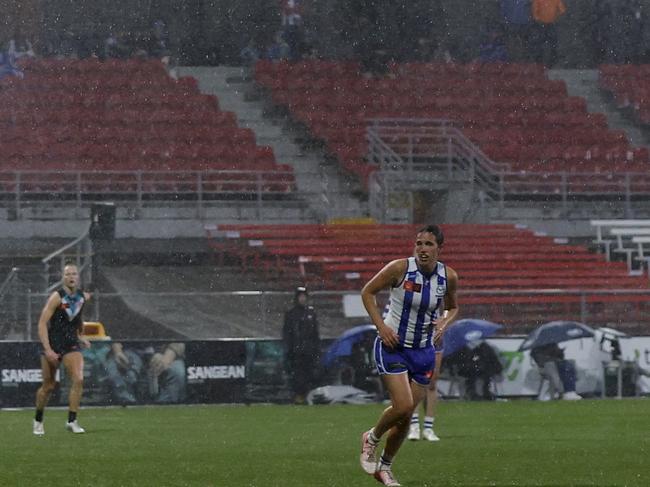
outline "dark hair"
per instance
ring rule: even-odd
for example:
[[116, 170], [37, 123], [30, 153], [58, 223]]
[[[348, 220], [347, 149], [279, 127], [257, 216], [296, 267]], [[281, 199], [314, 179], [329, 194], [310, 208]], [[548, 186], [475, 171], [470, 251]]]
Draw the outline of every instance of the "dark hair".
[[419, 229], [417, 233], [430, 233], [434, 235], [436, 239], [438, 246], [442, 246], [444, 242], [444, 235], [442, 231], [438, 225], [428, 225], [420, 229]]

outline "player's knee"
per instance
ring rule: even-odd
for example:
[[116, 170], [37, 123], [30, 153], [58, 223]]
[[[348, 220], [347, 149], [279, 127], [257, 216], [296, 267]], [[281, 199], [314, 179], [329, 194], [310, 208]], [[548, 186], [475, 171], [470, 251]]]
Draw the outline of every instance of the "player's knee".
[[72, 386], [75, 387], [83, 387], [83, 384], [84, 380], [82, 375], [76, 375], [76, 374], [71, 378], [72, 380]]
[[55, 382], [53, 381], [47, 381], [42, 383], [41, 389], [44, 393], [48, 394], [52, 393], [55, 387]]
[[413, 400], [404, 400], [399, 402], [393, 405], [393, 407], [396, 413], [401, 419], [410, 418], [413, 412], [415, 405]]

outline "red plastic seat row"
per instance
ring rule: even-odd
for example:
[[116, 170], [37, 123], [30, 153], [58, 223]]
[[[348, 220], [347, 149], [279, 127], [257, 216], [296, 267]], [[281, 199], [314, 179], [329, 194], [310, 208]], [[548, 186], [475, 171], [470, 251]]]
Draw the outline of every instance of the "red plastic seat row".
[[[345, 226], [291, 225], [219, 225], [208, 231], [210, 245], [216, 251], [229, 254], [240, 259], [245, 267], [254, 264], [254, 268], [264, 267], [268, 272], [279, 274], [301, 272], [305, 280], [317, 286], [325, 285], [329, 288], [359, 288], [359, 281], [367, 281], [390, 259], [409, 255], [417, 227], [410, 225], [394, 226], [368, 225], [365, 231], [361, 225], [354, 225], [346, 231]], [[531, 231], [510, 226], [496, 225], [491, 229], [469, 225], [443, 225], [446, 237], [445, 263], [457, 270], [460, 276], [460, 284], [464, 290], [524, 289], [600, 289], [607, 288], [648, 289], [648, 283], [646, 278], [628, 276], [625, 264], [620, 262], [606, 262], [603, 255], [591, 253], [586, 247], [557, 244], [551, 238], [534, 235]], [[359, 243], [358, 235], [365, 235], [360, 240], [377, 242], [373, 251], [369, 252], [367, 246]], [[381, 235], [393, 235], [390, 245], [381, 244]], [[511, 244], [493, 244], [507, 241], [520, 242]], [[501, 252], [495, 257], [494, 248], [500, 248]], [[558, 271], [563, 279], [556, 278]]]

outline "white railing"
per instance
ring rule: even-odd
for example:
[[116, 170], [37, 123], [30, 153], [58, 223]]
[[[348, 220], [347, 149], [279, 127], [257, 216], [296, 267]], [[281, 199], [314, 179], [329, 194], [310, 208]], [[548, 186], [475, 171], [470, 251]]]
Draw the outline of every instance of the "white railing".
[[3, 296], [9, 288], [10, 286], [17, 277], [19, 268], [13, 267], [8, 274], [4, 280], [0, 285], [0, 299], [1, 301]]
[[[179, 214], [181, 218], [202, 218], [206, 209], [220, 207], [248, 208], [253, 218], [263, 218], [265, 208], [273, 205], [290, 208], [294, 207], [304, 213], [302, 218], [312, 218], [316, 212], [322, 219], [327, 219], [340, 199], [337, 191], [323, 185], [315, 192], [300, 191], [296, 186], [294, 171], [59, 171], [0, 171], [0, 206], [16, 219], [21, 219], [28, 209], [71, 208], [77, 210], [77, 218], [86, 219], [88, 215], [86, 210], [92, 203], [110, 200], [121, 208], [129, 208], [129, 218], [139, 218], [145, 208], [164, 207], [193, 208], [195, 212]], [[301, 174], [301, 177], [310, 177], [317, 181], [322, 180], [321, 174]]]
[[623, 205], [625, 214], [631, 217], [633, 213], [632, 201], [650, 198], [650, 173], [612, 172], [574, 172], [514, 171], [509, 164], [496, 163], [490, 159], [450, 121], [433, 119], [374, 119], [368, 121], [367, 138], [369, 143], [368, 162], [377, 164], [379, 171], [392, 174], [386, 181], [398, 186], [408, 180], [409, 184], [443, 178], [447, 182], [464, 182], [475, 186], [481, 190], [493, 201], [498, 202], [501, 207], [506, 199], [540, 198], [561, 203], [565, 210], [570, 201], [601, 197]]

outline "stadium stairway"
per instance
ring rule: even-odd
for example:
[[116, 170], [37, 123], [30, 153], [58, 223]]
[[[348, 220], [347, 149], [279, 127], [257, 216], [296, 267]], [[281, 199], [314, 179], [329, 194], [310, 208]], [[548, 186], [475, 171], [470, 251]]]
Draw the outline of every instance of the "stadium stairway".
[[592, 113], [601, 113], [605, 115], [610, 129], [615, 130], [623, 130], [627, 135], [632, 146], [648, 146], [648, 141], [640, 129], [632, 122], [624, 118], [618, 110], [605, 100], [598, 86], [599, 70], [559, 69], [552, 69], [547, 72], [549, 79], [563, 80], [567, 87], [568, 94], [571, 96], [578, 96], [584, 98], [587, 104], [587, 110]]
[[255, 98], [252, 82], [239, 67], [178, 67], [177, 71], [179, 76], [192, 76], [198, 80], [199, 88], [203, 93], [215, 95], [223, 109], [235, 113], [239, 126], [253, 130], [258, 144], [272, 146], [277, 161], [293, 166], [298, 190], [315, 195], [310, 202], [315, 218], [322, 221], [333, 218], [352, 217], [367, 214], [366, 204], [354, 196], [349, 180], [334, 165], [328, 164], [323, 155], [315, 151], [300, 147], [292, 140], [294, 137], [284, 117], [280, 119], [268, 117], [265, 108], [265, 101]]

